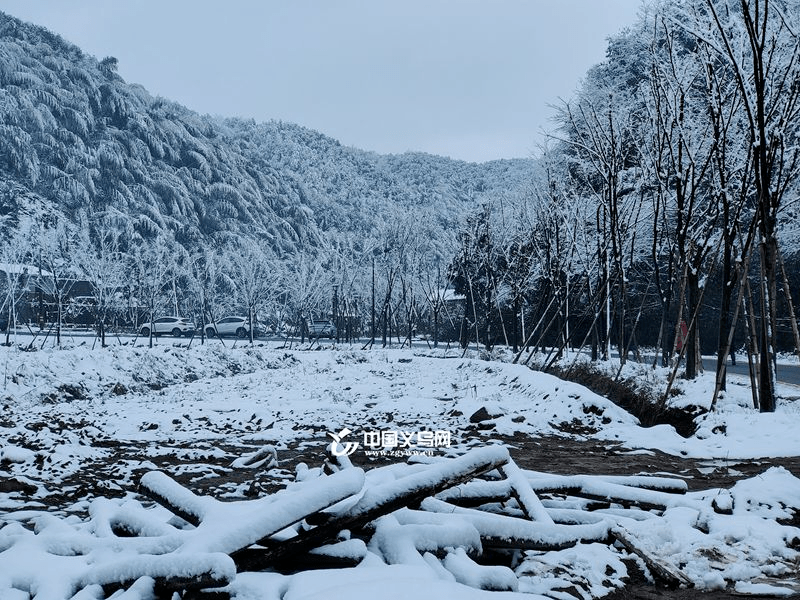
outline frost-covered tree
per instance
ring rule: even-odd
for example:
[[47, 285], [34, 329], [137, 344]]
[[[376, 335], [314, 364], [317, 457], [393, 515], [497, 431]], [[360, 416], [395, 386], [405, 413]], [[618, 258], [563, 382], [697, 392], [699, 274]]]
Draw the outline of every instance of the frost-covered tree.
[[252, 345], [258, 312], [266, 306], [269, 299], [273, 296], [275, 279], [273, 264], [275, 257], [270, 251], [263, 248], [253, 240], [241, 238], [225, 246], [223, 257], [227, 266], [226, 273], [232, 291], [237, 301], [246, 310], [249, 326], [249, 338]]
[[10, 342], [11, 332], [16, 330], [17, 323], [18, 305], [24, 293], [30, 279], [35, 274], [30, 271], [30, 265], [26, 264], [31, 257], [32, 241], [31, 237], [32, 225], [29, 221], [25, 221], [8, 236], [0, 248], [0, 261], [2, 265], [3, 281], [3, 306], [7, 319], [7, 326], [5, 340], [7, 346]]
[[36, 246], [34, 252], [41, 271], [38, 283], [42, 291], [52, 304], [54, 308], [55, 343], [60, 347], [63, 321], [66, 304], [71, 290], [76, 281], [77, 271], [73, 256], [75, 249], [75, 232], [60, 218], [56, 218], [54, 222], [37, 224], [34, 236]]
[[151, 349], [153, 344], [154, 322], [157, 315], [167, 303], [169, 287], [175, 269], [174, 252], [174, 242], [164, 237], [160, 236], [139, 246], [132, 258], [135, 275], [135, 280], [130, 287], [137, 313], [134, 323], [138, 326], [138, 309], [143, 308], [146, 326], [142, 330], [148, 338], [148, 344]]
[[205, 340], [206, 332], [215, 330], [206, 328], [208, 324], [215, 324], [222, 315], [221, 311], [227, 300], [225, 285], [226, 281], [224, 274], [224, 261], [218, 252], [210, 248], [204, 248], [191, 255], [185, 263], [186, 275], [189, 295], [194, 298], [199, 309], [195, 312], [200, 316], [197, 325], [200, 331], [202, 344]]
[[92, 229], [87, 226], [80, 231], [77, 237], [73, 257], [79, 276], [90, 285], [94, 301], [94, 311], [95, 325], [102, 347], [106, 347], [106, 331], [110, 314], [120, 306], [122, 291], [128, 282], [131, 269], [129, 257], [121, 251], [118, 235], [115, 231], [107, 229], [96, 231], [93, 240], [91, 236]]
[[[777, 325], [778, 295], [778, 245], [777, 230], [779, 214], [784, 198], [795, 183], [800, 172], [800, 84], [800, 10], [795, 0], [742, 0], [738, 2], [706, 0], [713, 25], [708, 40], [727, 61], [737, 80], [747, 121], [748, 141], [753, 150], [753, 165], [759, 237], [761, 314], [759, 374], [760, 407], [762, 411], [772, 412], [775, 408], [775, 375], [773, 366]], [[706, 32], [698, 28], [694, 32], [700, 37]]]

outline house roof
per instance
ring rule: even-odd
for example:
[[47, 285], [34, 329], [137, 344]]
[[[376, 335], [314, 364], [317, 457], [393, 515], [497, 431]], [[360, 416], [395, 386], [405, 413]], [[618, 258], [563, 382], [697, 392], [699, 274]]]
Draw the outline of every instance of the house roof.
[[19, 263], [0, 263], [0, 271], [9, 274], [26, 274], [38, 276], [39, 275], [47, 277], [52, 276], [52, 273], [44, 270], [40, 270], [40, 268], [34, 265]]

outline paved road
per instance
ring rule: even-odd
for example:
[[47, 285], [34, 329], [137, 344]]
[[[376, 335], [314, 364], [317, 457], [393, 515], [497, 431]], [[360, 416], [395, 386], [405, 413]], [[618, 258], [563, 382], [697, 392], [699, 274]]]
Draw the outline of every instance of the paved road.
[[[800, 386], [800, 365], [795, 365], [777, 364], [777, 380], [782, 383]], [[734, 367], [728, 359], [727, 373], [749, 377], [749, 370], [746, 356], [741, 354], [737, 356], [737, 363]], [[703, 359], [703, 367], [706, 372], [715, 372], [716, 366], [716, 357], [712, 356], [705, 356]], [[643, 356], [644, 361], [652, 364], [653, 356], [652, 354]], [[612, 351], [612, 357], [617, 358], [618, 354]]]
[[[800, 386], [800, 365], [793, 365], [777, 364], [777, 380], [782, 383], [786, 383]], [[727, 373], [749, 377], [749, 370], [746, 356], [741, 356], [737, 357], [737, 363], [734, 367], [728, 360]], [[704, 368], [708, 371], [714, 371], [716, 368], [716, 359], [712, 357], [704, 357]]]

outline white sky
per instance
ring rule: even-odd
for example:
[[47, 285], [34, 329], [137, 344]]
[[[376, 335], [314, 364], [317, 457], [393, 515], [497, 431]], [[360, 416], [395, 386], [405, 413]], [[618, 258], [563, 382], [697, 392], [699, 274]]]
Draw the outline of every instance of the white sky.
[[119, 73], [129, 82], [142, 84], [150, 93], [174, 100], [202, 113], [289, 121], [310, 127], [350, 145], [383, 153], [416, 150], [474, 161], [531, 156], [549, 124], [550, 104], [572, 94], [586, 70], [604, 58], [606, 37], [635, 22], [640, 0], [226, 0], [0, 0], [0, 11], [49, 28], [96, 57], [115, 56], [119, 61]]

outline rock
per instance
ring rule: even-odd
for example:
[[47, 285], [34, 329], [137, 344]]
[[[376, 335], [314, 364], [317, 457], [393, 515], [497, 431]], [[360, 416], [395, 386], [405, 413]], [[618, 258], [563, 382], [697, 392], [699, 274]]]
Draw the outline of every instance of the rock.
[[32, 495], [37, 491], [37, 487], [34, 485], [15, 478], [0, 479], [0, 492], [5, 493], [15, 493], [20, 492], [27, 495]]
[[503, 415], [499, 414], [492, 414], [488, 411], [486, 407], [482, 407], [472, 414], [469, 419], [470, 423], [478, 423], [489, 420], [497, 418]]

